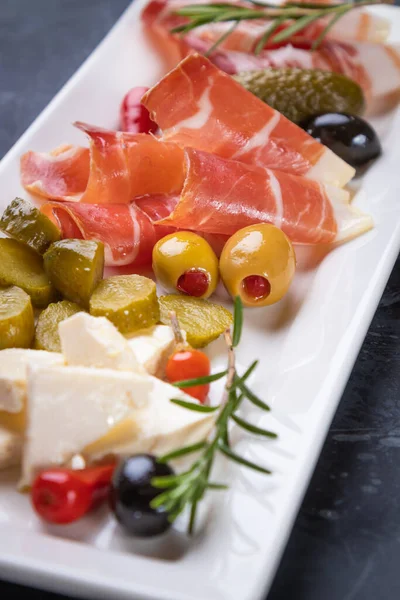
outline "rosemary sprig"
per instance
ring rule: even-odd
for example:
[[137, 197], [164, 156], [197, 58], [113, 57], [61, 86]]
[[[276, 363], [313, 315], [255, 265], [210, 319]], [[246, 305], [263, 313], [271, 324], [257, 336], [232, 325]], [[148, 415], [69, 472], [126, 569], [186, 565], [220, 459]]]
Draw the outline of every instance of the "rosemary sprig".
[[[235, 298], [233, 334], [227, 329], [224, 335], [227, 347], [228, 359], [227, 369], [213, 377], [212, 382], [226, 375], [226, 380], [221, 405], [213, 407], [205, 406], [179, 399], [170, 400], [183, 408], [205, 412], [216, 413], [214, 428], [209, 437], [205, 440], [196, 444], [178, 449], [159, 458], [159, 462], [163, 463], [197, 452], [198, 456], [187, 470], [180, 474], [153, 478], [152, 485], [162, 490], [150, 503], [153, 508], [161, 508], [169, 513], [169, 520], [173, 522], [186, 507], [190, 508], [189, 529], [190, 534], [194, 529], [198, 505], [208, 490], [226, 490], [226, 485], [210, 481], [211, 470], [218, 452], [234, 462], [261, 473], [270, 474], [268, 469], [242, 457], [232, 450], [229, 443], [228, 427], [231, 421], [252, 434], [273, 438], [276, 434], [259, 428], [241, 419], [236, 412], [245, 397], [264, 410], [269, 410], [268, 406], [257, 397], [248, 387], [246, 382], [256, 367], [258, 361], [254, 361], [241, 377], [236, 370], [234, 347], [239, 344], [242, 330], [243, 316], [243, 307], [240, 298]], [[195, 386], [204, 383], [203, 378], [184, 381], [186, 387]]]
[[[233, 31], [239, 22], [249, 20], [267, 20], [268, 24], [265, 32], [255, 46], [254, 52], [258, 54], [272, 38], [274, 43], [287, 41], [294, 35], [299, 33], [311, 24], [321, 19], [328, 18], [328, 21], [313, 44], [312, 48], [317, 49], [331, 28], [346, 14], [356, 8], [382, 4], [393, 4], [393, 0], [355, 0], [337, 4], [332, 4], [293, 2], [280, 6], [273, 5], [256, 0], [248, 0], [249, 7], [232, 3], [217, 3], [188, 5], [174, 10], [173, 14], [186, 18], [186, 22], [171, 29], [171, 33], [177, 33], [185, 35], [194, 29], [207, 24], [223, 22], [232, 22], [231, 26], [212, 45], [207, 52], [207, 56], [215, 51], [218, 47]], [[279, 30], [282, 25], [286, 25], [283, 29]]]

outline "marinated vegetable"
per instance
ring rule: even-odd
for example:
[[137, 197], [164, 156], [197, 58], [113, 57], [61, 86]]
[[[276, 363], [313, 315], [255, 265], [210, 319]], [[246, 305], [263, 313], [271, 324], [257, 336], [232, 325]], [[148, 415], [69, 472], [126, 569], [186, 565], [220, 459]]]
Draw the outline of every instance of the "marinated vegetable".
[[365, 100], [361, 87], [352, 80], [340, 74], [322, 70], [312, 69], [281, 68], [279, 69], [269, 69], [239, 73], [234, 78], [247, 89], [263, 101], [280, 112], [291, 120], [297, 123], [313, 115], [333, 111], [345, 112], [357, 115], [362, 114], [365, 108]]
[[151, 482], [154, 477], [173, 475], [173, 471], [168, 465], [158, 463], [154, 456], [145, 454], [138, 454], [124, 460], [115, 471], [113, 478], [111, 496], [111, 506], [117, 519], [127, 532], [138, 537], [150, 537], [164, 533], [171, 525], [166, 511], [162, 509], [153, 509], [149, 503], [162, 491], [152, 486]]
[[104, 264], [104, 247], [101, 242], [73, 239], [66, 239], [53, 243], [44, 255], [44, 265], [47, 273], [55, 288], [67, 299], [88, 308], [90, 298], [95, 288], [103, 276]]
[[45, 350], [55, 352], [61, 352], [61, 344], [58, 329], [59, 323], [64, 320], [77, 313], [82, 311], [81, 307], [70, 301], [65, 300], [59, 302], [50, 304], [40, 315], [37, 322], [34, 348], [41, 350]]
[[20, 288], [14, 286], [9, 287], [0, 288], [0, 350], [8, 348], [30, 348], [34, 334], [34, 315], [30, 296]]
[[49, 219], [30, 203], [22, 199], [17, 197], [10, 204], [5, 210], [0, 221], [0, 228], [8, 235], [26, 244], [42, 255], [50, 245], [52, 243], [60, 239], [60, 230]]
[[194, 348], [200, 348], [206, 346], [221, 335], [232, 323], [232, 316], [230, 312], [220, 305], [198, 298], [175, 295], [162, 296], [159, 300], [161, 315], [161, 322], [165, 324], [170, 324], [170, 312], [175, 311], [177, 317], [181, 328], [187, 333], [187, 342]]
[[343, 113], [335, 112], [314, 116], [301, 123], [302, 127], [313, 137], [328, 147], [349, 164], [358, 169], [367, 165], [381, 155], [382, 149], [379, 139], [374, 129], [364, 120], [358, 117]]
[[56, 293], [44, 269], [42, 257], [26, 245], [14, 239], [0, 239], [0, 285], [6, 286], [13, 285], [20, 287], [31, 297], [32, 303], [35, 307], [44, 308], [55, 299]]
[[55, 468], [44, 471], [38, 476], [33, 484], [31, 492], [31, 498], [34, 509], [41, 518], [50, 523], [67, 524], [75, 521], [81, 518], [100, 502], [108, 497], [115, 464], [87, 468], [80, 470], [74, 470], [62, 468]]
[[90, 300], [90, 313], [95, 316], [106, 316], [122, 333], [127, 334], [155, 325], [159, 320], [160, 313], [155, 284], [151, 279], [138, 275], [122, 275], [108, 278], [100, 282]]
[[294, 276], [296, 263], [295, 252], [289, 239], [281, 230], [271, 224], [258, 224], [241, 229], [230, 238], [225, 245], [220, 258], [220, 273], [225, 286], [232, 297], [240, 296], [245, 306], [263, 306], [273, 304], [282, 298], [287, 291]]
[[218, 259], [208, 242], [200, 236], [192, 232], [182, 231], [168, 235], [157, 242], [153, 250], [153, 270], [159, 282], [169, 291], [174, 292], [178, 291], [186, 295], [204, 298], [208, 297], [214, 292], [218, 282]]

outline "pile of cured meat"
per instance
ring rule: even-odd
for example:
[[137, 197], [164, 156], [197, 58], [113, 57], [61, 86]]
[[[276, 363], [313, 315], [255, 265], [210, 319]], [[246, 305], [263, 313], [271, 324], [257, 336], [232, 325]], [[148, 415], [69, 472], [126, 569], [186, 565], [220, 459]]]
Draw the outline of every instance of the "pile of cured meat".
[[[240, 21], [234, 30], [209, 55], [210, 61], [229, 74], [271, 67], [276, 68], [285, 67], [314, 68], [337, 72], [354, 80], [362, 87], [368, 103], [370, 113], [382, 111], [397, 101], [400, 90], [400, 47], [386, 43], [390, 32], [390, 21], [359, 8], [346, 14], [331, 27], [317, 51], [312, 51], [312, 45], [327, 24], [323, 19], [315, 21], [285, 42], [274, 44], [273, 36], [257, 56], [253, 51], [268, 27], [268, 20], [260, 19]], [[176, 10], [187, 5], [210, 3], [205, 0], [151, 0], [143, 12], [143, 20], [148, 30], [162, 47], [164, 53], [169, 54], [176, 63], [176, 54], [181, 58], [193, 52], [207, 53], [221, 36], [232, 29], [233, 21], [211, 23], [197, 27], [184, 36], [171, 34], [171, 28], [187, 23], [187, 18], [175, 14]], [[262, 7], [243, 1], [235, 3], [258, 12]], [[276, 30], [275, 35], [291, 23], [287, 21]], [[284, 4], [286, 0], [273, 0], [267, 4]], [[338, 0], [324, 0], [324, 4], [338, 4]]]
[[156, 241], [175, 228], [193, 230], [218, 243], [241, 228], [258, 222], [271, 222], [284, 230], [294, 243], [311, 244], [345, 241], [371, 228], [371, 220], [349, 204], [349, 193], [343, 189], [355, 171], [341, 159], [279, 113], [258, 99], [202, 55], [190, 54], [145, 95], [142, 102], [160, 128], [160, 136], [107, 131], [81, 123], [75, 124], [89, 136], [90, 148], [63, 146], [48, 154], [28, 152], [21, 159], [21, 181], [28, 191], [48, 200], [41, 209], [58, 223], [65, 237], [80, 237], [100, 240], [105, 244], [107, 265], [142, 265], [151, 263], [151, 251]]

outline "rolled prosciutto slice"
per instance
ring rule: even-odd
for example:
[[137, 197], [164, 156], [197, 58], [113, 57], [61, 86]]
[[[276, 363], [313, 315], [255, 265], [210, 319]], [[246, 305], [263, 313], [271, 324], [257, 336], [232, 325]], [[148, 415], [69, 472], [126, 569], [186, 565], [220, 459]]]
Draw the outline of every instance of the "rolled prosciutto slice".
[[97, 204], [119, 204], [130, 203], [134, 198], [147, 194], [173, 194], [181, 190], [184, 178], [182, 149], [174, 144], [161, 142], [151, 135], [126, 133], [111, 131], [78, 122], [76, 126], [88, 135], [90, 143], [90, 149], [70, 146], [64, 146], [50, 153], [28, 152], [22, 156], [20, 165], [22, 185], [31, 193], [54, 200]]
[[179, 201], [171, 213], [158, 223], [182, 229], [189, 229], [206, 234], [231, 235], [243, 227], [257, 223], [269, 222], [281, 228], [294, 243], [305, 244], [328, 243], [348, 240], [372, 228], [372, 221], [370, 217], [363, 214], [349, 204], [349, 195], [346, 191], [314, 181], [285, 173], [226, 159], [194, 149], [185, 150], [187, 173], [183, 190]]
[[70, 145], [63, 145], [48, 153], [30, 151], [21, 156], [20, 167], [22, 184], [29, 192], [42, 197], [58, 200], [78, 201], [82, 196], [88, 184], [90, 165], [90, 158], [89, 149]]
[[185, 151], [186, 174], [182, 192], [177, 196], [146, 195], [129, 204], [94, 204], [70, 202], [47, 202], [40, 209], [60, 227], [63, 237], [101, 240], [106, 248], [106, 266], [141, 265], [150, 265], [153, 246], [160, 238], [177, 229], [189, 229], [203, 235], [219, 253], [228, 236], [244, 226], [260, 222], [270, 222], [283, 229], [295, 243], [310, 244], [343, 241], [367, 231], [372, 225], [371, 219], [363, 215], [349, 205], [346, 191], [310, 180], [261, 167], [255, 167], [190, 148]]
[[151, 255], [154, 244], [162, 237], [173, 230], [169, 227], [161, 225], [155, 225], [154, 221], [161, 220], [170, 214], [178, 199], [173, 197], [153, 196], [154, 197], [138, 198], [136, 202], [128, 204], [94, 204], [70, 202], [50, 202], [43, 204], [40, 210], [61, 228], [63, 238], [79, 238], [101, 241], [105, 247], [105, 260], [106, 266], [121, 266], [126, 265], [139, 266], [151, 264]]
[[342, 187], [354, 176], [354, 169], [292, 122], [257, 98], [202, 56], [197, 54], [189, 56], [144, 95], [142, 102], [162, 130], [164, 142], [173, 142], [183, 147], [192, 147], [250, 164], [276, 169]]

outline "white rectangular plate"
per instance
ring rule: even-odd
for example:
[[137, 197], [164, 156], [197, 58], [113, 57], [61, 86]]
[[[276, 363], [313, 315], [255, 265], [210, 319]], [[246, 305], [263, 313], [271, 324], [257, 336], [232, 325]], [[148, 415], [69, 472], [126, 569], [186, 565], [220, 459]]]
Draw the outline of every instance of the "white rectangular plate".
[[[273, 407], [272, 414], [264, 416], [257, 410], [249, 410], [249, 418], [278, 432], [280, 438], [274, 442], [241, 440], [238, 444], [245, 455], [271, 468], [274, 473], [270, 478], [226, 464], [231, 490], [211, 499], [200, 535], [190, 541], [175, 531], [159, 541], [145, 542], [125, 538], [105, 510], [68, 528], [47, 528], [34, 516], [27, 497], [16, 493], [14, 474], [2, 475], [0, 481], [0, 571], [2, 577], [66, 593], [97, 598], [171, 600], [260, 600], [266, 594], [328, 428], [400, 247], [400, 224], [399, 213], [400, 113], [393, 113], [375, 123], [383, 139], [383, 156], [357, 185], [360, 189], [354, 201], [375, 219], [374, 230], [324, 256], [320, 247], [299, 256], [299, 269], [291, 292], [282, 302], [269, 309], [248, 311], [238, 359], [243, 367], [256, 358], [262, 361], [253, 381], [254, 387]], [[71, 126], [72, 121], [79, 120], [110, 128], [116, 127], [120, 99], [130, 86], [153, 84], [164, 72], [164, 65], [141, 31], [139, 13], [146, 0], [138, 0], [126, 12], [111, 32], [2, 161], [0, 166], [1, 210], [16, 195], [26, 195], [19, 184], [19, 156], [29, 149], [47, 151], [64, 142], [83, 143], [82, 134]], [[400, 41], [400, 10], [387, 8], [378, 10], [393, 20], [393, 40]], [[213, 348], [214, 365], [221, 364], [224, 359], [222, 345], [218, 343]]]

